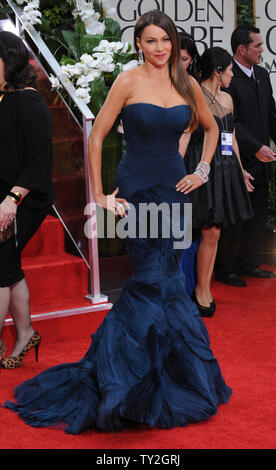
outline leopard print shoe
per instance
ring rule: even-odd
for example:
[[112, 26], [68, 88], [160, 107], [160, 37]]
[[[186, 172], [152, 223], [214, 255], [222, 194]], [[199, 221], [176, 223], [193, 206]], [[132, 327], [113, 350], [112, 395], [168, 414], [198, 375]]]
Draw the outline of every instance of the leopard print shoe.
[[4, 343], [2, 343], [0, 347], [0, 363], [6, 353], [7, 349]]
[[22, 366], [22, 358], [19, 354], [18, 356], [8, 356], [8, 357], [3, 359], [1, 365], [2, 368], [9, 369], [13, 369], [18, 368]]
[[37, 331], [36, 330], [24, 348], [18, 356], [8, 356], [7, 358], [3, 359], [1, 364], [2, 368], [8, 369], [12, 369], [21, 367], [25, 356], [33, 347], [35, 348], [35, 352], [36, 362], [38, 362], [38, 351], [41, 341], [41, 337]]

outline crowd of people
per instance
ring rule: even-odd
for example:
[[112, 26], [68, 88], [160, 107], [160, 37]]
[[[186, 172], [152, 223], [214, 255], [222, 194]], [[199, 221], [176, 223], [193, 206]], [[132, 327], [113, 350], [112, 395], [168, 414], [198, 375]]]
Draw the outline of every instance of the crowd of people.
[[[195, 286], [192, 296], [203, 316], [212, 316], [216, 305], [209, 290], [214, 267], [216, 280], [225, 284], [237, 287], [247, 286], [245, 281], [239, 275], [267, 278], [274, 278], [276, 273], [261, 269], [268, 201], [268, 187], [271, 176], [271, 162], [275, 160], [274, 152], [270, 147], [270, 138], [276, 143], [276, 108], [268, 72], [264, 68], [259, 66], [263, 49], [263, 43], [259, 28], [246, 25], [237, 27], [231, 38], [233, 57], [224, 49], [215, 47], [206, 50], [200, 58], [194, 39], [188, 34], [180, 32], [181, 54], [185, 69], [198, 80], [201, 85], [207, 104], [216, 118], [220, 131], [220, 138], [211, 165], [210, 179], [207, 184], [192, 194], [194, 220], [193, 225], [194, 229], [201, 228], [200, 234], [194, 234], [198, 240], [196, 262], [194, 256], [188, 256], [185, 252], [182, 264], [184, 272], [191, 274], [192, 270], [187, 264], [196, 263], [196, 273], [193, 280]], [[180, 148], [185, 160], [185, 166], [189, 172], [195, 168], [203, 141], [200, 125], [194, 134], [183, 137]], [[227, 151], [222, 143], [222, 138], [231, 140], [225, 141], [232, 149]]]
[[[193, 255], [176, 248], [174, 234], [164, 238], [158, 225], [158, 238], [127, 236], [126, 243], [134, 274], [92, 338], [91, 347], [79, 362], [58, 365], [19, 385], [15, 393], [16, 402], [7, 402], [2, 405], [15, 411], [31, 426], [50, 426], [59, 422], [70, 433], [77, 434], [87, 429], [118, 430], [136, 424], [167, 428], [205, 420], [216, 412], [219, 404], [228, 402], [232, 390], [225, 382], [218, 363], [211, 350], [208, 332], [202, 317], [214, 316], [216, 304], [210, 289], [213, 270], [218, 281], [237, 287], [246, 285], [239, 275], [273, 278], [275, 273], [260, 269], [271, 166], [275, 156], [269, 145], [271, 137], [276, 144], [276, 109], [268, 73], [259, 64], [263, 47], [260, 31], [253, 26], [239, 27], [232, 34], [233, 59], [229, 52], [219, 47], [207, 49], [200, 57], [194, 39], [186, 33], [179, 34], [172, 20], [165, 13], [155, 10], [141, 16], [135, 26], [134, 43], [140, 59], [140, 66], [119, 75], [95, 121], [89, 140], [89, 159], [93, 194], [96, 203], [122, 217], [134, 210], [139, 225], [139, 204], [179, 204], [181, 223], [185, 223], [184, 205], [191, 200], [193, 207]], [[2, 237], [0, 245], [0, 330], [9, 309], [16, 327], [17, 337], [13, 352], [7, 358], [4, 342], [0, 342], [0, 361], [5, 369], [20, 367], [27, 352], [34, 347], [38, 350], [41, 338], [31, 327], [27, 286], [21, 266], [21, 251], [46, 216], [54, 199], [51, 177], [51, 129], [48, 111], [35, 86], [35, 76], [28, 63], [28, 52], [20, 39], [10, 33], [1, 32], [0, 37], [0, 117], [1, 121], [0, 226]], [[118, 167], [116, 179], [117, 188], [111, 196], [103, 193], [101, 170], [103, 141], [121, 112], [126, 142], [126, 151]], [[187, 289], [187, 277], [195, 272], [191, 293]], [[13, 223], [13, 230], [6, 232]]]

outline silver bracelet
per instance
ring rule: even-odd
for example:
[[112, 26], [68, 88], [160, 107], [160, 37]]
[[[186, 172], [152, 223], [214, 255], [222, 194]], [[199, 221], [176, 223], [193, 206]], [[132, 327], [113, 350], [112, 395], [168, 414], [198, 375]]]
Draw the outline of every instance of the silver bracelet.
[[197, 174], [204, 184], [205, 183], [209, 180], [208, 176], [210, 171], [210, 165], [206, 162], [203, 161], [198, 164], [194, 173], [195, 174]]

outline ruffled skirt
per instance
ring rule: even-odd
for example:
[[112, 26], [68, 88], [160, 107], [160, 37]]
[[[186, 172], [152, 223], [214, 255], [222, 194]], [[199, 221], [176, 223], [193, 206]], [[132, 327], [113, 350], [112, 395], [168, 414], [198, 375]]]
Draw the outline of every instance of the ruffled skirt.
[[[128, 238], [127, 243], [134, 274], [132, 278], [127, 281], [120, 297], [109, 312], [92, 338], [91, 346], [80, 362], [58, 365], [19, 385], [15, 391], [16, 403], [6, 402], [5, 406], [15, 411], [31, 426], [63, 426], [68, 433], [77, 434], [88, 429], [114, 431], [142, 424], [150, 427], [171, 428], [205, 420], [217, 412], [218, 405], [227, 402], [232, 392], [225, 382], [218, 363], [211, 350], [208, 332], [196, 307], [187, 293], [185, 277], [180, 268], [182, 250], [174, 248], [173, 237], [162, 238], [160, 232], [157, 238]], [[167, 202], [170, 207], [173, 202], [179, 202], [181, 209], [181, 217], [183, 221], [185, 196], [176, 192], [174, 188], [158, 186], [138, 192], [127, 200], [137, 209], [140, 203]]]
[[[221, 155], [220, 149], [217, 148], [212, 160], [209, 178], [209, 181], [191, 193], [191, 198], [193, 206], [193, 226], [195, 229], [204, 226], [208, 227], [215, 225], [223, 227], [242, 221], [246, 221], [254, 216], [244, 178], [238, 159], [234, 152], [232, 155]], [[184, 159], [187, 172], [189, 174], [194, 172], [201, 158], [202, 152], [202, 143], [188, 146], [188, 151]]]

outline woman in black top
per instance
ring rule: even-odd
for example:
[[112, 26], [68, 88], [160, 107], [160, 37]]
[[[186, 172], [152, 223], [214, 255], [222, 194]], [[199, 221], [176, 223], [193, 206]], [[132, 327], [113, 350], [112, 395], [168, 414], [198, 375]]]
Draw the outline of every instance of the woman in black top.
[[[33, 347], [38, 348], [41, 339], [38, 333], [33, 330], [30, 319], [29, 302], [29, 291], [21, 265], [21, 252], [47, 215], [54, 200], [54, 194], [51, 173], [52, 148], [51, 139], [51, 123], [49, 111], [42, 98], [35, 88], [36, 73], [29, 63], [29, 52], [19, 37], [9, 32], [0, 32], [0, 217], [0, 287], [0, 334], [2, 334], [6, 316], [9, 311], [14, 321], [17, 336], [12, 355], [3, 359], [6, 352], [6, 347], [0, 338], [0, 359], [2, 367], [7, 368], [21, 367], [24, 355]], [[10, 227], [14, 227], [14, 233], [6, 240], [5, 235]]]

